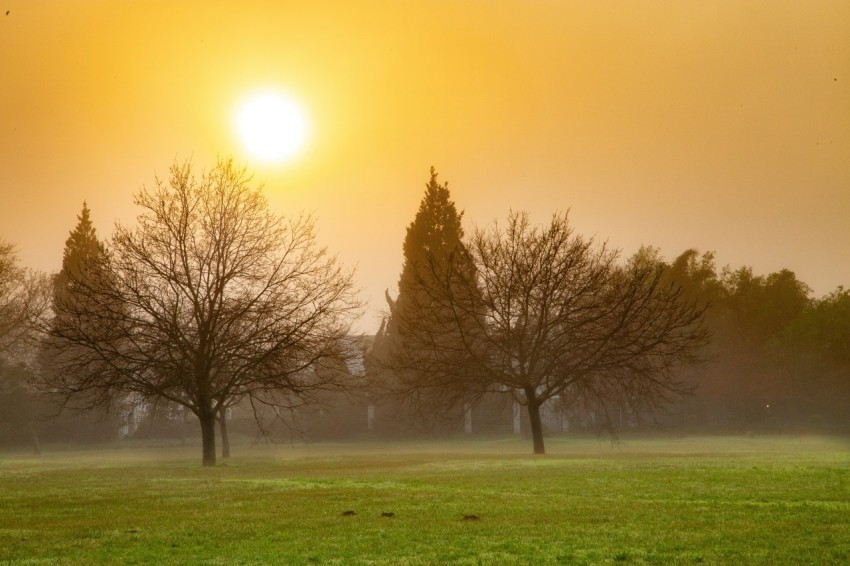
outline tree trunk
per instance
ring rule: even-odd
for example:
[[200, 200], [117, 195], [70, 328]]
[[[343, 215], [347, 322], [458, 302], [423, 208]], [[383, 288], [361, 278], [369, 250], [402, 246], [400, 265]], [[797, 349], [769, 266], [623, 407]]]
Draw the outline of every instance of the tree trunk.
[[524, 390], [526, 396], [532, 437], [533, 441], [534, 454], [545, 454], [542, 424], [540, 413], [540, 402], [536, 395], [534, 387], [525, 385]]
[[216, 444], [215, 435], [216, 415], [214, 411], [208, 410], [199, 415], [202, 435], [202, 447], [203, 457], [202, 462], [203, 466], [214, 466], [216, 463]]
[[39, 436], [37, 431], [33, 425], [31, 421], [27, 424], [31, 439], [33, 447], [33, 451], [34, 455], [41, 455], [42, 451]]
[[220, 414], [218, 418], [219, 423], [222, 451], [222, 459], [230, 458], [231, 455], [230, 450], [230, 446], [226, 418], [226, 408]]

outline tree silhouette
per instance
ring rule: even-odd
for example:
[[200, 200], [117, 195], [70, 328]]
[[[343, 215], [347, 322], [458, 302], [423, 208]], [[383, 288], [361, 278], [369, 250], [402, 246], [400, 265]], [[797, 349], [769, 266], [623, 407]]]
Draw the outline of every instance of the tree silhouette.
[[[377, 371], [385, 391], [403, 398], [419, 423], [431, 424], [453, 406], [454, 400], [450, 398], [446, 389], [412, 386], [428, 382], [427, 374], [437, 359], [456, 354], [455, 343], [458, 337], [452, 313], [443, 311], [432, 296], [431, 289], [440, 285], [450, 267], [457, 268], [458, 258], [466, 257], [463, 246], [462, 212], [458, 212], [451, 198], [447, 183], [439, 184], [437, 171], [432, 166], [429, 180], [415, 217], [408, 227], [403, 245], [404, 261], [398, 284], [399, 292], [395, 300], [387, 293], [389, 315], [382, 323], [371, 352], [373, 375]], [[465, 378], [462, 372], [452, 376], [459, 381]]]
[[87, 298], [57, 301], [55, 318], [62, 322], [49, 326], [46, 346], [54, 355], [47, 385], [66, 402], [104, 403], [115, 396], [133, 393], [174, 402], [192, 411], [200, 419], [204, 466], [216, 462], [215, 433], [216, 417], [231, 400], [242, 398], [279, 408], [307, 402], [315, 392], [338, 384], [334, 373], [314, 371], [326, 361], [343, 355], [339, 342], [348, 332], [350, 319], [359, 309], [352, 285], [352, 274], [346, 271], [317, 244], [313, 219], [307, 215], [287, 220], [271, 213], [260, 189], [250, 188], [250, 176], [228, 159], [196, 178], [189, 163], [172, 165], [167, 182], [157, 178], [154, 189], [141, 188], [134, 201], [142, 210], [134, 227], [116, 226], [107, 258], [94, 269], [67, 273], [70, 283]]
[[30, 384], [32, 355], [30, 346], [34, 334], [32, 322], [42, 316], [49, 304], [50, 288], [48, 276], [20, 267], [13, 244], [0, 241], [0, 429], [14, 430], [27, 429], [35, 452], [39, 453], [41, 449], [35, 422], [43, 412], [43, 408], [36, 398]]
[[14, 344], [22, 322], [25, 320], [25, 290], [22, 284], [24, 270], [18, 266], [14, 245], [0, 240], [0, 354], [2, 354]]
[[44, 275], [24, 268], [19, 265], [14, 245], [0, 240], [0, 357], [7, 356], [20, 349], [30, 333], [31, 327], [30, 322], [41, 315], [47, 307], [47, 281]]
[[[637, 412], [654, 409], [688, 389], [674, 377], [673, 368], [693, 360], [706, 337], [701, 328], [703, 310], [692, 302], [682, 300], [680, 289], [664, 282], [664, 269], [651, 262], [632, 262], [624, 266], [617, 264], [617, 253], [573, 233], [565, 214], [555, 214], [548, 226], [533, 227], [525, 213], [511, 213], [505, 228], [495, 223], [489, 229], [477, 229], [464, 248], [457, 248], [448, 265], [419, 278], [432, 306], [429, 316], [416, 319], [440, 322], [413, 324], [410, 330], [411, 351], [433, 348], [432, 356], [418, 360], [420, 371], [406, 385], [413, 390], [438, 390], [456, 403], [491, 392], [508, 392], [528, 410], [535, 453], [545, 453], [541, 415], [541, 405], [557, 396], [604, 411], [613, 402]], [[450, 326], [451, 340], [444, 339]]]

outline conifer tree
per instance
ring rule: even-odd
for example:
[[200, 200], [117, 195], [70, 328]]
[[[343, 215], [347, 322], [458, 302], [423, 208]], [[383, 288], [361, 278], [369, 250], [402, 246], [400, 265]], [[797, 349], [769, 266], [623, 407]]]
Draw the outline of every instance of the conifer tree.
[[[100, 288], [107, 285], [109, 257], [106, 247], [99, 239], [91, 219], [91, 213], [85, 201], [76, 223], [65, 242], [61, 269], [53, 278], [53, 318], [49, 322], [42, 348], [40, 364], [45, 381], [74, 379], [63, 370], [64, 362], [80, 357], [84, 349], [77, 347], [70, 347], [60, 353], [56, 351], [56, 334], [62, 335], [72, 333], [81, 337], [87, 342], [114, 340], [112, 327], [102, 323], [104, 311], [112, 308], [109, 304], [99, 303], [94, 299]], [[105, 391], [92, 390], [86, 392], [78, 406], [64, 405], [69, 408], [88, 409], [88, 404], [93, 401], [105, 407], [111, 407], [116, 399]], [[98, 363], [90, 361], [88, 369], [94, 370]]]
[[456, 365], [451, 362], [460, 350], [456, 347], [463, 340], [458, 331], [456, 313], [448, 312], [446, 303], [433, 290], [443, 285], [451, 271], [459, 269], [471, 269], [463, 242], [462, 214], [451, 199], [447, 183], [439, 183], [437, 171], [432, 166], [429, 181], [415, 217], [408, 227], [403, 245], [404, 261], [398, 285], [399, 293], [394, 301], [387, 292], [389, 316], [377, 334], [372, 353], [382, 371], [384, 384], [390, 391], [405, 397], [409, 407], [424, 422], [431, 422], [458, 404], [458, 400], [450, 397], [454, 390], [420, 387], [421, 383], [431, 383], [427, 377], [435, 372], [449, 373], [448, 379], [464, 379], [461, 372], [455, 373]]
[[410, 312], [428, 298], [422, 287], [431, 285], [438, 274], [446, 269], [450, 255], [463, 248], [462, 240], [464, 235], [461, 223], [462, 214], [457, 211], [455, 203], [451, 200], [447, 182], [441, 185], [437, 180], [437, 171], [432, 167], [425, 193], [413, 222], [408, 226], [403, 246], [404, 262], [398, 285], [399, 293], [392, 310], [394, 316], [390, 320], [388, 331], [404, 332], [403, 328], [406, 318], [416, 313]]
[[62, 262], [62, 268], [56, 276], [54, 283], [54, 309], [59, 317], [63, 311], [63, 302], [71, 299], [69, 295], [85, 293], [83, 281], [90, 281], [96, 270], [103, 267], [107, 257], [107, 252], [105, 246], [98, 238], [91, 219], [90, 210], [84, 201], [77, 224], [66, 239]]

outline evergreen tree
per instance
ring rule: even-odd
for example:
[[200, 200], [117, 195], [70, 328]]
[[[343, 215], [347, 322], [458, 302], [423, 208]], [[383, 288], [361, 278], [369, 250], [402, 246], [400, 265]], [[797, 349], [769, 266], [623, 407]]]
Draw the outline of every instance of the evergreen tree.
[[109, 256], [106, 247], [99, 239], [91, 219], [90, 211], [85, 201], [75, 227], [66, 239], [61, 269], [54, 279], [53, 309], [54, 313], [52, 324], [54, 330], [71, 330], [85, 336], [89, 340], [105, 339], [111, 329], [104, 326], [96, 312], [111, 308], [109, 304], [99, 304], [93, 301], [93, 297], [101, 288], [109, 286]]
[[441, 185], [437, 180], [437, 171], [432, 167], [430, 172], [431, 176], [414, 220], [408, 227], [403, 245], [404, 261], [399, 281], [399, 295], [392, 308], [393, 315], [388, 326], [388, 333], [404, 333], [405, 320], [415, 315], [415, 309], [428, 299], [424, 291], [424, 287], [432, 284], [434, 280], [444, 274], [452, 254], [462, 249], [463, 230], [461, 224], [462, 213], [458, 212], [454, 203], [451, 199], [447, 183]]
[[[437, 171], [432, 166], [429, 181], [415, 217], [408, 227], [403, 245], [404, 261], [398, 285], [399, 293], [394, 301], [387, 292], [389, 316], [376, 336], [371, 356], [378, 361], [372, 364], [381, 368], [383, 385], [395, 392], [406, 396], [409, 406], [424, 422], [428, 422], [457, 405], [457, 400], [447, 398], [447, 391], [429, 391], [411, 385], [421, 383], [423, 375], [453, 367], [445, 362], [458, 352], [456, 347], [462, 337], [458, 336], [456, 323], [434, 292], [448, 281], [451, 271], [471, 269], [463, 242], [462, 214], [451, 199], [447, 183], [439, 183]], [[459, 374], [451, 377], [460, 379], [464, 376]]]
[[78, 217], [77, 225], [66, 240], [63, 253], [62, 268], [56, 276], [54, 283], [54, 307], [57, 317], [61, 317], [65, 310], [66, 302], [72, 300], [81, 300], [86, 291], [85, 287], [90, 284], [94, 278], [96, 271], [100, 271], [105, 265], [108, 255], [105, 246], [98, 238], [91, 220], [90, 211], [85, 201], [82, 210]]
[[[100, 304], [93, 298], [109, 281], [109, 255], [106, 247], [99, 239], [91, 219], [91, 212], [85, 201], [75, 227], [69, 234], [63, 251], [62, 268], [53, 278], [53, 317], [47, 324], [46, 333], [39, 356], [40, 376], [37, 385], [44, 391], [52, 393], [53, 388], [47, 383], [75, 378], [76, 371], [64, 371], [64, 362], [75, 359], [83, 353], [83, 348], [70, 348], [57, 354], [55, 333], [75, 333], [84, 338], [87, 343], [102, 340], [114, 340], [114, 329], [102, 323], [102, 316], [95, 314], [110, 309], [120, 310], [114, 304]], [[61, 419], [67, 433], [91, 439], [111, 438], [117, 432], [119, 425], [118, 404], [127, 401], [124, 397], [118, 398], [109, 393], [89, 390], [78, 399], [76, 404], [62, 403], [55, 410], [54, 415], [65, 408], [77, 415], [67, 415]], [[91, 401], [106, 409], [106, 414], [112, 413], [108, 419], [99, 411], [88, 411]], [[93, 371], [101, 364], [91, 361], [87, 369]]]

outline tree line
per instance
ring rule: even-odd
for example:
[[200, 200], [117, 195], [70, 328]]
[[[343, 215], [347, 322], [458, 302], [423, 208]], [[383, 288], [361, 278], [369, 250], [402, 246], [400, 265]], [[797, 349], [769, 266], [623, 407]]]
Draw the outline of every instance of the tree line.
[[225, 412], [234, 405], [249, 407], [259, 424], [315, 402], [324, 392], [357, 389], [396, 400], [425, 421], [450, 416], [492, 394], [507, 396], [526, 409], [535, 453], [545, 452], [541, 407], [552, 399], [597, 415], [601, 425], [612, 429], [612, 415], [626, 411], [635, 422], [754, 427], [778, 418], [825, 424], [846, 423], [850, 389], [850, 295], [842, 288], [818, 300], [789, 270], [758, 277], [748, 268], [717, 270], [713, 255], [689, 250], [667, 263], [656, 248], [645, 247], [627, 259], [606, 244], [575, 233], [565, 212], [555, 212], [548, 223], [536, 226], [522, 211], [465, 235], [461, 215], [433, 167], [418, 211], [403, 241], [404, 260], [396, 297], [387, 292], [388, 311], [365, 358], [367, 381], [354, 383], [345, 367], [358, 352], [350, 347], [351, 323], [360, 313], [353, 275], [319, 244], [311, 216], [284, 217], [274, 214], [247, 171], [223, 159], [198, 175], [189, 163], [173, 163], [168, 176], [134, 195], [139, 214], [132, 226], [117, 224], [108, 241], [100, 241], [85, 205], [65, 244], [61, 271], [50, 277], [19, 268], [12, 246], [0, 245], [0, 432], [27, 431], [37, 448], [41, 416], [98, 409], [110, 414], [135, 401], [184, 410], [198, 418], [204, 466], [216, 463], [216, 424], [223, 442], [227, 440]]
[[[850, 419], [850, 292], [841, 286], [821, 298], [813, 298], [811, 289], [790, 270], [784, 269], [765, 275], [755, 275], [750, 267], [717, 267], [713, 253], [687, 250], [666, 266], [672, 280], [693, 300], [709, 306], [706, 312], [706, 326], [712, 337], [704, 352], [705, 363], [692, 369], [687, 379], [698, 387], [697, 394], [686, 399], [679, 408], [680, 424], [706, 426], [722, 430], [847, 430]], [[644, 248], [637, 254], [651, 261], [659, 261], [657, 249]]]
[[750, 267], [718, 269], [713, 253], [688, 249], [668, 263], [657, 248], [645, 246], [629, 257], [573, 232], [566, 214], [556, 212], [547, 224], [532, 226], [526, 213], [510, 212], [506, 222], [476, 229], [471, 237], [464, 237], [459, 214], [445, 184], [440, 184], [433, 169], [423, 200], [404, 240], [404, 262], [396, 298], [387, 294], [388, 314], [378, 333], [372, 355], [373, 374], [383, 375], [383, 388], [398, 397], [418, 419], [472, 404], [490, 393], [507, 394], [527, 411], [536, 452], [544, 451], [539, 411], [541, 404], [557, 398], [560, 410], [593, 415], [596, 428], [612, 430], [621, 425], [624, 413], [634, 426], [645, 422], [698, 430], [729, 431], [847, 430], [850, 420], [850, 292], [841, 287], [821, 298], [813, 298], [811, 289], [787, 268], [764, 276], [754, 274]]

